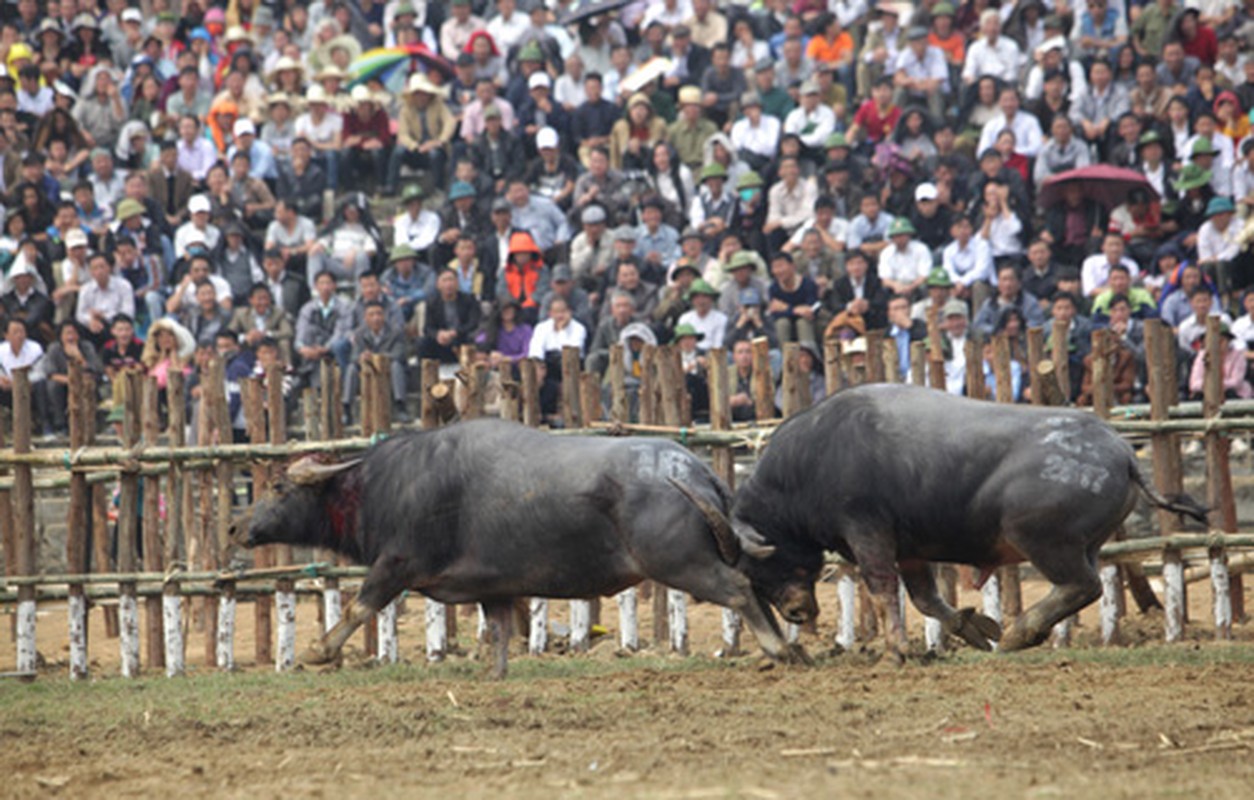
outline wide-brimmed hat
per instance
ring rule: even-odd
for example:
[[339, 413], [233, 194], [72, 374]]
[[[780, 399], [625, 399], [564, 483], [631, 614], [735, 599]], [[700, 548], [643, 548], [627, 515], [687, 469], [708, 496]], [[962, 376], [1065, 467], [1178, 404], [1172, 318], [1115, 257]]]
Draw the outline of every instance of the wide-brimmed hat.
[[415, 259], [419, 256], [409, 244], [402, 244], [393, 248], [388, 259], [388, 263], [391, 264], [401, 260]]
[[727, 269], [730, 271], [734, 271], [738, 269], [747, 268], [755, 270], [758, 268], [758, 261], [751, 252], [742, 250], [735, 253], [729, 261]]
[[1151, 130], [1142, 134], [1138, 139], [1136, 148], [1138, 152], [1144, 147], [1153, 144], [1163, 145], [1163, 138], [1156, 130]]
[[716, 178], [726, 179], [728, 176], [728, 172], [725, 166], [718, 162], [713, 162], [703, 166], [700, 173], [699, 182], [703, 182], [709, 179]]
[[908, 218], [899, 216], [895, 218], [888, 228], [887, 235], [890, 237], [901, 235], [915, 236], [917, 232], [915, 228]]
[[1190, 149], [1190, 157], [1195, 158], [1201, 156], [1216, 156], [1220, 155], [1220, 150], [1216, 148], [1210, 139], [1205, 137], [1200, 137], [1194, 141]]
[[701, 277], [694, 281], [689, 290], [689, 296], [704, 295], [712, 297], [719, 297], [721, 293]]
[[947, 271], [942, 267], [938, 266], [933, 268], [929, 273], [925, 281], [925, 286], [929, 288], [952, 288], [954, 284]]
[[700, 332], [690, 323], [683, 323], [676, 326], [674, 330], [674, 337], [676, 341], [684, 337], [689, 336], [695, 337], [698, 341], [704, 338], [704, 334]]
[[680, 106], [693, 104], [700, 105], [702, 101], [702, 97], [701, 90], [695, 86], [685, 86], [679, 89], [678, 98], [678, 103]]
[[196, 342], [191, 332], [175, 320], [167, 317], [154, 322], [148, 330], [148, 337], [152, 339], [160, 330], [168, 330], [173, 333], [176, 339], [178, 356], [183, 359], [189, 358], [194, 354], [196, 347]]
[[446, 87], [438, 86], [432, 82], [425, 73], [418, 72], [412, 75], [406, 85], [404, 93], [407, 94], [418, 92], [435, 95], [443, 98], [447, 96], [448, 92]]
[[424, 194], [422, 184], [414, 182], [405, 186], [401, 193], [400, 197], [401, 203], [407, 203], [416, 200], [420, 200]]
[[764, 181], [760, 174], [750, 169], [738, 178], [736, 186], [737, 190], [749, 188], [760, 188], [764, 186]]
[[1189, 163], [1182, 168], [1178, 178], [1172, 182], [1177, 191], [1183, 192], [1202, 187], [1209, 183], [1212, 178], [1212, 171], [1203, 168], [1197, 164]]

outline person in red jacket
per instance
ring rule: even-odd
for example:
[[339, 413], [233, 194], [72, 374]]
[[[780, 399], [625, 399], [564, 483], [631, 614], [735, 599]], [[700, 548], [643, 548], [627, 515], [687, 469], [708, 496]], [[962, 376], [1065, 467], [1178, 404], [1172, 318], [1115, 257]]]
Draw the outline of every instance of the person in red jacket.
[[520, 320], [534, 326], [538, 320], [541, 299], [548, 293], [549, 276], [539, 248], [529, 233], [518, 230], [510, 237], [508, 262], [500, 273], [496, 296], [499, 300], [507, 296], [514, 299], [520, 306]]
[[1200, 11], [1195, 8], [1185, 8], [1175, 22], [1175, 36], [1181, 43], [1187, 55], [1194, 56], [1203, 64], [1213, 66], [1218, 56], [1218, 44], [1216, 34], [1212, 28], [1200, 22]]
[[346, 165], [344, 172], [350, 189], [372, 193], [385, 182], [387, 162], [393, 140], [388, 114], [385, 108], [386, 96], [375, 92], [365, 85], [357, 85], [352, 91], [353, 112], [344, 115], [343, 128], [343, 146], [345, 151]]

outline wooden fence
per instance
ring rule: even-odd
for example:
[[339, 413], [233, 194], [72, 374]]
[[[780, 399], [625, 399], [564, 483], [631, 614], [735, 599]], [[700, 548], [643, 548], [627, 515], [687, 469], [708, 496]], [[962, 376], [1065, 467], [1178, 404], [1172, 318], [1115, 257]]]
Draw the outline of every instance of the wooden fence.
[[[297, 597], [310, 595], [324, 631], [338, 621], [352, 583], [367, 571], [318, 552], [310, 563], [295, 564], [290, 546], [258, 547], [253, 569], [229, 569], [228, 530], [245, 470], [253, 493], [263, 492], [285, 460], [304, 453], [357, 453], [392, 432], [388, 358], [374, 355], [361, 362], [360, 436], [345, 437], [340, 417], [339, 370], [331, 361], [322, 365], [319, 390], [302, 396], [305, 440], [288, 443], [281, 372], [239, 382], [247, 442], [235, 445], [222, 362], [211, 362], [196, 389], [194, 446], [184, 442], [184, 403], [169, 401], [168, 424], [162, 432], [157, 383], [138, 374], [127, 375], [119, 447], [95, 446], [95, 387], [76, 363], [70, 366], [70, 449], [33, 449], [27, 375], [15, 373], [12, 448], [0, 451], [0, 467], [12, 473], [0, 481], [0, 526], [6, 559], [0, 602], [13, 610], [17, 676], [36, 672], [36, 603], [64, 600], [68, 614], [70, 678], [88, 677], [87, 614], [92, 601], [103, 601], [106, 631], [120, 646], [122, 676], [139, 675], [142, 639], [149, 669], [175, 676], [186, 671], [187, 631], [201, 638], [206, 667], [234, 669], [238, 603], [252, 603], [256, 617], [253, 659], [286, 671], [295, 661]], [[1148, 556], [1161, 558], [1165, 600], [1165, 640], [1178, 642], [1184, 634], [1188, 582], [1209, 576], [1214, 597], [1213, 626], [1217, 638], [1231, 638], [1232, 620], [1244, 617], [1241, 575], [1247, 556], [1230, 572], [1227, 551], [1254, 546], [1254, 536], [1238, 534], [1228, 459], [1229, 434], [1254, 430], [1254, 404], [1223, 401], [1220, 369], [1208, 367], [1204, 403], [1172, 412], [1176, 394], [1176, 350], [1169, 329], [1154, 320], [1146, 324], [1150, 404], [1112, 409], [1112, 377], [1104, 358], [1094, 359], [1094, 411], [1129, 436], [1150, 438], [1155, 486], [1168, 494], [1181, 488], [1180, 435], [1197, 432], [1205, 437], [1208, 496], [1217, 530], [1181, 534], [1174, 514], [1157, 512], [1158, 537], [1108, 543], [1102, 553], [1101, 641], [1117, 643], [1126, 585], [1142, 608], [1153, 601], [1140, 566]], [[766, 340], [754, 341], [751, 395], [756, 421], [746, 426], [730, 424], [729, 367], [724, 349], [709, 352], [710, 424], [695, 427], [679, 349], [648, 346], [634, 356], [640, 373], [629, 381], [622, 347], [613, 349], [605, 381], [582, 372], [578, 352], [568, 348], [562, 358], [561, 435], [666, 435], [694, 448], [709, 448], [717, 475], [734, 485], [733, 450], [760, 449], [778, 421]], [[654, 646], [685, 654], [689, 650], [685, 594], [648, 584], [617, 595], [619, 645], [627, 651], [640, 648], [639, 601], [651, 597]], [[458, 379], [440, 380], [438, 363], [424, 362], [421, 369], [422, 427], [484, 415], [488, 371], [466, 350]], [[865, 356], [843, 353], [836, 341], [825, 342], [822, 368], [828, 393], [859, 383], [898, 380], [897, 342], [872, 331]], [[36, 575], [35, 494], [69, 488], [65, 575]], [[1061, 403], [1069, 391], [1065, 330], [1055, 330], [1053, 350], [1046, 357], [1043, 330], [1029, 330], [1027, 376], [1034, 404]], [[859, 590], [853, 565], [833, 563], [839, 605], [837, 643], [845, 647], [874, 636], [878, 624]], [[540, 425], [538, 365], [524, 360], [518, 381], [504, 381], [497, 404], [500, 416], [534, 426]], [[426, 657], [437, 662], [456, 647], [460, 611], [426, 600], [423, 611]], [[912, 343], [910, 381], [945, 390], [945, 363], [939, 329], [932, 319], [927, 342]], [[984, 613], [1007, 622], [1021, 611], [1019, 567], [1005, 567], [983, 586]], [[782, 410], [785, 418], [806, 409], [811, 399], [797, 344], [783, 351]], [[398, 661], [397, 601], [366, 627], [364, 649], [381, 662]], [[599, 600], [569, 602], [570, 651], [586, 651], [602, 612]], [[994, 338], [992, 369], [996, 398], [1009, 401], [1011, 378], [1009, 342]], [[548, 650], [550, 601], [531, 599], [530, 652]], [[967, 393], [985, 397], [982, 352], [967, 343]], [[723, 611], [721, 655], [740, 653], [740, 621], [732, 611]], [[942, 593], [955, 603], [959, 570], [937, 565]], [[109, 486], [118, 484], [116, 557], [107, 520]], [[1222, 339], [1214, 319], [1205, 339], [1210, 365], [1219, 365]], [[939, 623], [924, 621], [928, 648], [945, 647]], [[183, 376], [174, 369], [166, 392], [171, 399], [183, 396]], [[1203, 553], [1205, 569], [1184, 570], [1188, 552]], [[1094, 353], [1108, 353], [1107, 331], [1094, 333]], [[1056, 630], [1056, 643], [1069, 641], [1070, 623]], [[638, 414], [629, 420], [633, 392]]]

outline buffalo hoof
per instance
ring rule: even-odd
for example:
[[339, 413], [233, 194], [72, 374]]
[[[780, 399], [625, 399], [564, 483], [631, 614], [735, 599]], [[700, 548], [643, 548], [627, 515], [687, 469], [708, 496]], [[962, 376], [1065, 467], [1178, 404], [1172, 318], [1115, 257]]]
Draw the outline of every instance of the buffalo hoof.
[[999, 645], [1000, 650], [1004, 652], [1011, 652], [1026, 649], [1040, 644], [1049, 635], [1047, 630], [1044, 635], [1037, 635], [1020, 626], [1016, 625], [1010, 629], [1002, 639]]
[[945, 626], [946, 632], [958, 636], [977, 649], [988, 651], [992, 650], [992, 643], [1002, 638], [1002, 630], [996, 621], [969, 608], [965, 608], [958, 611], [947, 622]]
[[781, 663], [806, 666], [814, 666], [815, 662], [802, 645], [798, 644], [790, 644], [779, 654], [777, 658]]
[[309, 666], [319, 666], [333, 663], [338, 657], [340, 653], [332, 651], [328, 646], [320, 642], [314, 642], [298, 658], [299, 663]]

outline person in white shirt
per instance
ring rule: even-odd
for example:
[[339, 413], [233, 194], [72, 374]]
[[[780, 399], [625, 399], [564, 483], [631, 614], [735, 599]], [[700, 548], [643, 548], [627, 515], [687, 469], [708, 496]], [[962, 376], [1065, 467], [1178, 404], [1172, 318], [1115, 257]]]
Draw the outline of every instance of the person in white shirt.
[[118, 313], [134, 318], [134, 292], [130, 283], [114, 273], [111, 257], [99, 252], [88, 261], [91, 278], [79, 291], [76, 309], [75, 319], [85, 331], [85, 335], [98, 349], [103, 347], [109, 336], [109, 326]]
[[587, 341], [587, 329], [578, 321], [574, 319], [568, 300], [555, 294], [549, 302], [549, 317], [534, 328], [529, 345], [528, 357], [539, 361], [537, 372], [542, 381], [540, 392], [541, 412], [548, 417], [557, 414], [560, 406], [562, 372], [560, 368], [562, 349], [567, 346], [577, 347], [582, 361]]
[[928, 28], [915, 26], [908, 30], [908, 47], [898, 53], [892, 74], [895, 88], [893, 102], [903, 108], [912, 103], [925, 103], [933, 119], [942, 119], [946, 100], [950, 93], [949, 71], [944, 54], [940, 49], [928, 44]]
[[981, 153], [994, 146], [998, 135], [1005, 129], [1011, 130], [1015, 135], [1015, 152], [1029, 158], [1034, 158], [1039, 152], [1042, 146], [1043, 136], [1039, 121], [1034, 115], [1021, 109], [1019, 93], [1017, 88], [1013, 86], [1002, 87], [999, 97], [999, 105], [1000, 111], [983, 126], [976, 152]]
[[966, 359], [965, 348], [969, 327], [969, 313], [964, 302], [956, 299], [951, 299], [942, 307], [941, 326], [948, 344], [948, 357], [944, 364], [946, 388], [947, 393], [962, 396], [965, 392]]
[[821, 102], [818, 84], [812, 78], [801, 85], [802, 104], [791, 111], [785, 119], [783, 127], [784, 133], [792, 133], [798, 135], [804, 145], [815, 153], [820, 152], [828, 137], [835, 129], [837, 120], [832, 108]]
[[422, 207], [423, 190], [420, 184], [413, 183], [406, 186], [402, 193], [401, 199], [404, 210], [396, 216], [393, 222], [394, 238], [394, 246], [408, 245], [417, 253], [425, 253], [436, 241], [441, 229], [441, 218], [434, 212]]
[[963, 83], [971, 87], [983, 76], [993, 76], [1005, 83], [1017, 83], [1019, 70], [1023, 57], [1019, 47], [1014, 41], [1001, 35], [1001, 19], [996, 9], [986, 9], [980, 16], [980, 27], [981, 37], [967, 48], [962, 74]]
[[723, 347], [725, 331], [728, 326], [728, 316], [714, 307], [721, 293], [701, 278], [693, 282], [690, 292], [691, 309], [680, 316], [677, 321], [677, 325], [690, 325], [701, 335], [697, 346], [700, 351], [707, 352], [712, 348]]
[[738, 155], [756, 168], [763, 167], [774, 158], [778, 150], [781, 127], [781, 123], [776, 117], [762, 114], [761, 100], [756, 91], [750, 91], [741, 96], [741, 109], [744, 116], [733, 124], [730, 137]]
[[503, 53], [507, 53], [517, 44], [530, 26], [529, 16], [517, 11], [517, 0], [497, 0], [496, 4], [497, 14], [488, 21], [486, 29]]
[[202, 243], [207, 250], [215, 250], [221, 239], [221, 233], [218, 227], [210, 223], [211, 205], [208, 197], [202, 194], [192, 196], [188, 202], [189, 220], [178, 227], [176, 231], [174, 245], [175, 259], [187, 258], [189, 246], [197, 242]]
[[1088, 257], [1083, 261], [1081, 269], [1081, 290], [1086, 297], [1092, 297], [1104, 290], [1109, 279], [1111, 265], [1122, 262], [1128, 269], [1130, 277], [1136, 282], [1140, 275], [1140, 270], [1135, 261], [1125, 256], [1125, 243], [1122, 235], [1116, 232], [1108, 232], [1103, 239], [1102, 252]]
[[917, 232], [910, 220], [905, 216], [895, 218], [886, 233], [891, 243], [879, 254], [878, 273], [882, 282], [895, 294], [911, 295], [926, 279], [933, 265], [933, 256], [927, 246], [913, 238]]
[[1239, 254], [1241, 226], [1234, 222], [1235, 206], [1231, 198], [1217, 196], [1210, 199], [1205, 212], [1206, 220], [1199, 229], [1197, 243], [1198, 264], [1209, 274], [1216, 275], [1221, 295], [1228, 296], [1234, 287], [1229, 262]]
[[954, 285], [959, 296], [965, 298], [970, 297], [974, 289], [981, 284], [990, 286], [994, 277], [992, 257], [987, 241], [974, 236], [974, 225], [967, 215], [958, 215], [950, 226], [953, 239], [942, 251], [942, 263], [944, 270]]
[[12, 317], [5, 325], [5, 339], [0, 345], [0, 405], [12, 410], [13, 402], [13, 373], [19, 369], [29, 369], [31, 413], [35, 431], [45, 430], [45, 410], [49, 405], [45, 398], [45, 383], [39, 364], [44, 354], [43, 348], [28, 337], [27, 327], [24, 321]]

